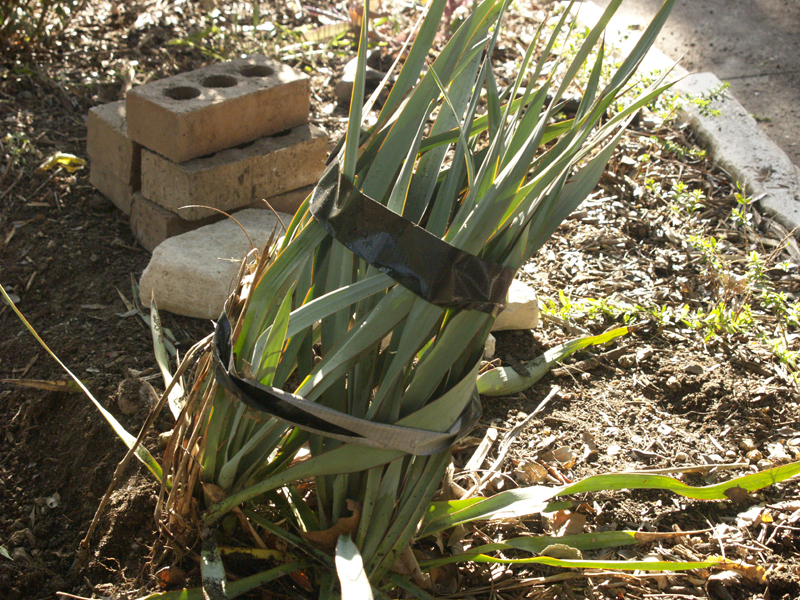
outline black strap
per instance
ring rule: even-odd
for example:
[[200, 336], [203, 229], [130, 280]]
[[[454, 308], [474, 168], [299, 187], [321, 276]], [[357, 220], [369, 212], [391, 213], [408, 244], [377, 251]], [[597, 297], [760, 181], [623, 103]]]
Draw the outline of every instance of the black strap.
[[232, 354], [231, 326], [227, 314], [223, 312], [216, 326], [213, 353], [216, 360], [215, 375], [217, 382], [227, 391], [252, 408], [283, 420], [305, 430], [349, 443], [376, 448], [396, 450], [417, 455], [431, 455], [444, 451], [469, 432], [477, 422], [481, 414], [480, 400], [476, 387], [470, 402], [452, 426], [444, 433], [379, 423], [354, 417], [273, 387], [269, 387], [252, 380], [240, 378], [236, 372]]
[[313, 192], [309, 207], [311, 213], [323, 226], [331, 236], [364, 260], [425, 300], [441, 307], [480, 311], [496, 315], [505, 305], [507, 291], [514, 277], [514, 271], [460, 250], [366, 196], [340, 173], [338, 162], [334, 162], [325, 173]]

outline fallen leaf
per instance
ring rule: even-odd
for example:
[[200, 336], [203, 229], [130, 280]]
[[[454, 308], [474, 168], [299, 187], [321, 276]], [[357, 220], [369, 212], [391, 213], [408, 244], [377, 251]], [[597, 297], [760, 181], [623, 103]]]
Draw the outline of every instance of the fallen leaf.
[[543, 549], [539, 555], [564, 560], [582, 560], [583, 556], [580, 550], [566, 544], [551, 544]]
[[223, 489], [219, 486], [215, 484], [203, 482], [202, 485], [205, 495], [210, 504], [215, 504], [223, 500], [226, 495]]
[[525, 461], [519, 464], [514, 473], [518, 480], [527, 485], [537, 484], [548, 480], [548, 471], [541, 465], [534, 461]]
[[594, 440], [594, 436], [588, 431], [584, 431], [582, 434], [583, 444], [581, 450], [581, 459], [585, 462], [598, 454], [597, 446]]
[[584, 532], [587, 517], [586, 515], [565, 510], [562, 510], [554, 512], [547, 523], [555, 535], [561, 536], [570, 535], [576, 535]]
[[86, 164], [86, 160], [83, 159], [71, 154], [59, 152], [56, 153], [47, 158], [37, 169], [40, 173], [54, 168], [60, 166], [62, 167], [70, 173], [72, 173], [83, 168]]
[[734, 502], [740, 504], [747, 502], [751, 499], [747, 491], [743, 488], [739, 486], [735, 486], [727, 489], [724, 491], [724, 495]]
[[156, 577], [161, 588], [174, 587], [182, 586], [184, 584], [185, 576], [185, 572], [177, 566], [169, 566], [161, 569], [156, 573]]
[[348, 535], [355, 531], [358, 526], [360, 518], [360, 508], [357, 502], [351, 500], [347, 500], [347, 507], [353, 514], [349, 517], [342, 517], [329, 529], [322, 531], [311, 531], [301, 533], [302, 537], [321, 549], [334, 549], [338, 541], [339, 535]]

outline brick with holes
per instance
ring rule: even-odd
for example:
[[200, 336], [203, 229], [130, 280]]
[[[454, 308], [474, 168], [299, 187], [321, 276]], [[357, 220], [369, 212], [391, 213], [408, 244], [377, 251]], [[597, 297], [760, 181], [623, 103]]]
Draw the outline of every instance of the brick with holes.
[[242, 144], [307, 123], [310, 104], [308, 77], [284, 64], [270, 60], [260, 55], [252, 55], [245, 58], [219, 63], [135, 87], [128, 92], [126, 102], [129, 135], [132, 140], [174, 162], [179, 163]]

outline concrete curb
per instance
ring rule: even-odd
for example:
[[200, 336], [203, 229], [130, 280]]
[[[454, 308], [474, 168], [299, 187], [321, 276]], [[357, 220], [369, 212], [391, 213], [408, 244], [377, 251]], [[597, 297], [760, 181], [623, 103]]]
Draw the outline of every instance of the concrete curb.
[[[726, 91], [724, 99], [712, 102], [710, 108], [721, 111], [721, 117], [703, 116], [698, 107], [690, 104], [684, 107], [683, 115], [700, 139], [712, 153], [712, 159], [734, 179], [744, 186], [747, 194], [759, 202], [763, 213], [771, 217], [800, 238], [800, 170], [778, 146], [759, 129], [756, 122], [742, 105], [730, 92]], [[712, 73], [690, 74], [659, 50], [653, 47], [639, 68], [648, 71], [673, 69], [672, 75], [678, 80], [674, 89], [683, 94], [701, 94], [723, 83]], [[614, 18], [608, 26], [606, 39], [614, 46], [625, 52], [632, 48], [635, 41], [627, 39], [631, 23], [623, 19]], [[577, 19], [583, 25], [590, 26], [598, 21], [603, 12], [602, 8], [591, 2], [583, 1]]]

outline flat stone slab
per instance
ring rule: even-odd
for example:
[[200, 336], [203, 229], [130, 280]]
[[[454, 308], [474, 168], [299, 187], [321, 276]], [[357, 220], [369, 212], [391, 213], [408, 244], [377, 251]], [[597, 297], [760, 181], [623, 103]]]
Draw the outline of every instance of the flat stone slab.
[[[149, 304], [152, 293], [155, 297], [158, 308], [176, 314], [205, 319], [217, 319], [229, 295], [235, 288], [241, 262], [252, 248], [247, 237], [238, 225], [231, 220], [226, 219], [168, 239], [156, 247], [152, 257], [140, 280], [140, 295], [143, 303]], [[243, 225], [253, 242], [260, 250], [266, 244], [276, 225], [282, 229], [273, 211], [257, 209], [246, 209], [235, 214], [235, 218]], [[284, 225], [288, 225], [293, 216], [283, 213], [278, 213]]]
[[245, 58], [219, 63], [135, 87], [129, 91], [126, 98], [128, 135], [133, 140], [175, 162], [182, 162], [287, 130], [307, 122], [310, 104], [310, 86], [308, 77], [286, 65], [259, 55], [252, 55]]

